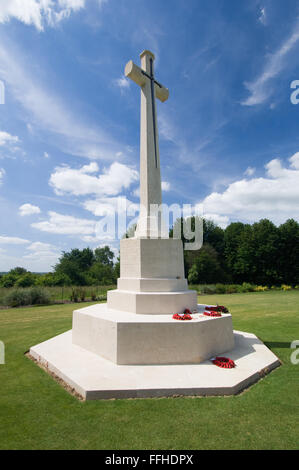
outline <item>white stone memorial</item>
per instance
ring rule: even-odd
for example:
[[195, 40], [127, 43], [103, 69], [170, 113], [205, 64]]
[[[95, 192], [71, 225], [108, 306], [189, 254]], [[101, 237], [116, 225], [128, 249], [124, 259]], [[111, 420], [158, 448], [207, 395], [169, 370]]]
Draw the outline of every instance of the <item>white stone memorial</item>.
[[[188, 289], [184, 269], [182, 240], [170, 239], [165, 231], [161, 212], [155, 209], [162, 204], [159, 148], [155, 98], [165, 102], [168, 98], [168, 90], [154, 79], [154, 55], [146, 50], [140, 55], [141, 67], [136, 66], [131, 60], [126, 66], [125, 75], [139, 85], [141, 90], [140, 164], [140, 214], [134, 238], [120, 240], [120, 275], [116, 290], [108, 291], [107, 304], [97, 304], [74, 311], [72, 330], [31, 348], [30, 354], [87, 399], [122, 397], [187, 395], [202, 394], [220, 394], [235, 393], [257, 379], [260, 370], [275, 368], [280, 362], [254, 335], [233, 331], [231, 314], [224, 314], [220, 317], [213, 318], [202, 315], [204, 305], [197, 305], [197, 293]], [[210, 358], [227, 352], [238, 363], [238, 357], [245, 366], [229, 370], [219, 369], [210, 362]], [[190, 321], [180, 321], [173, 319], [173, 314], [182, 312], [187, 308], [197, 312]]]

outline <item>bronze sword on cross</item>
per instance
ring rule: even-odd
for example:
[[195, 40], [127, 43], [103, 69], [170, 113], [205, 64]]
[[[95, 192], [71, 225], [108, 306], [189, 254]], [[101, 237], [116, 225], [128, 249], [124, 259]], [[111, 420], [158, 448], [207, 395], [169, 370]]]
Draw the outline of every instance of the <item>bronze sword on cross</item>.
[[156, 113], [155, 98], [156, 97], [163, 102], [167, 100], [169, 95], [168, 89], [166, 88], [157, 81], [154, 76], [153, 63], [154, 58], [153, 54], [148, 51], [144, 51], [147, 58], [145, 63], [144, 68], [140, 68], [131, 61], [128, 62], [125, 69], [125, 75], [131, 79], [140, 86], [143, 87], [146, 85], [146, 77], [150, 82], [150, 93], [151, 97], [147, 96], [147, 104], [149, 104], [148, 101], [150, 98], [151, 104], [152, 123], [153, 131], [155, 161], [156, 169], [158, 165], [157, 153], [158, 155], [157, 147], [158, 143], [157, 134]]

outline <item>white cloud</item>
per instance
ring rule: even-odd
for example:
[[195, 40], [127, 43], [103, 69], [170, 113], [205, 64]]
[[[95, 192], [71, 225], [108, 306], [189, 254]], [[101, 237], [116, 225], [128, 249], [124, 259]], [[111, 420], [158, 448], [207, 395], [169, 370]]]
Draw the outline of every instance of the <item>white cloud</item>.
[[55, 251], [59, 250], [53, 245], [48, 243], [41, 242], [37, 241], [39, 242], [34, 242], [27, 246], [26, 249], [33, 252], [41, 252], [53, 250]]
[[55, 246], [51, 244], [40, 242], [34, 242], [26, 247], [27, 253], [22, 258], [41, 262], [50, 261], [55, 262], [58, 258], [60, 254], [60, 250]]
[[44, 158], [48, 159], [50, 157], [48, 153], [46, 152], [45, 151], [43, 155], [44, 157]]
[[78, 10], [85, 7], [85, 0], [58, 0], [59, 5], [64, 8], [70, 8], [74, 10]]
[[112, 82], [119, 88], [120, 88], [121, 92], [122, 93], [130, 87], [130, 82], [127, 78], [123, 76], [124, 77], [118, 78], [120, 79], [116, 79]]
[[96, 222], [92, 220], [78, 218], [73, 216], [65, 215], [60, 214], [53, 211], [49, 211], [48, 213], [49, 219], [31, 224], [32, 227], [44, 232], [67, 235], [71, 235], [75, 236], [80, 235], [91, 235], [95, 233], [95, 226]]
[[124, 197], [104, 197], [85, 201], [82, 206], [87, 210], [91, 212], [96, 216], [100, 217], [101, 216], [119, 214], [127, 213], [129, 217], [132, 216], [139, 211], [139, 204], [134, 203], [128, 199]]
[[2, 183], [2, 181], [5, 174], [6, 173], [4, 169], [2, 168], [0, 168], [0, 186]]
[[31, 204], [29, 203], [25, 203], [19, 207], [19, 212], [21, 216], [25, 216], [30, 215], [37, 214], [41, 212], [39, 207]]
[[16, 136], [14, 136], [4, 131], [0, 131], [0, 146], [7, 146], [5, 145], [15, 144], [19, 142], [19, 138]]
[[252, 167], [249, 166], [246, 170], [245, 169], [244, 175], [248, 176], [252, 176], [255, 173], [256, 169]]
[[88, 243], [97, 243], [98, 245], [99, 241], [99, 240], [97, 236], [96, 236], [87, 235], [82, 237], [82, 240]]
[[38, 31], [43, 31], [45, 26], [48, 25], [53, 26], [65, 18], [69, 17], [71, 13], [79, 10], [85, 7], [85, 0], [6, 0], [0, 0], [0, 23], [4, 23], [8, 22], [13, 18], [18, 20], [27, 25], [33, 25]]
[[293, 155], [293, 156], [289, 158], [290, 164], [291, 162], [290, 166], [295, 169], [298, 170], [299, 170], [299, 152], [298, 152]]
[[164, 192], [170, 191], [171, 187], [169, 182], [165, 181], [162, 181], [161, 183], [162, 191], [166, 191]]
[[263, 6], [260, 10], [260, 15], [258, 19], [263, 25], [266, 25], [267, 21], [267, 17], [266, 8], [264, 7]]
[[211, 220], [217, 225], [221, 227], [221, 228], [225, 228], [229, 223], [229, 218], [230, 217], [217, 214], [209, 214], [204, 213], [203, 216], [204, 219]]
[[104, 168], [102, 174], [96, 175], [91, 173], [99, 173], [99, 168], [96, 162], [92, 162], [88, 165], [85, 165], [78, 169], [73, 169], [68, 166], [56, 167], [50, 178], [49, 183], [53, 188], [56, 194], [70, 194], [78, 196], [92, 194], [103, 196], [109, 195], [111, 196], [119, 194], [122, 190], [128, 188], [134, 181], [138, 180], [138, 172], [130, 167], [117, 162], [112, 163], [109, 168]]
[[265, 165], [266, 172], [265, 177], [246, 179], [242, 179], [230, 184], [223, 193], [213, 192], [202, 201], [204, 212], [210, 215], [210, 217], [227, 217], [230, 221], [235, 220], [242, 220], [250, 222], [255, 222], [262, 218], [268, 218], [275, 223], [282, 223], [288, 218], [293, 218], [299, 220], [299, 152], [289, 158], [289, 167], [284, 167], [279, 159], [273, 159]]
[[132, 193], [132, 195], [138, 198], [140, 197], [140, 187], [138, 186]]
[[276, 52], [268, 56], [265, 62], [264, 69], [257, 79], [251, 82], [245, 82], [246, 87], [250, 93], [249, 97], [241, 103], [242, 105], [251, 106], [263, 103], [269, 98], [273, 91], [270, 85], [270, 80], [277, 76], [283, 69], [285, 65], [285, 59], [288, 53], [292, 51], [299, 40], [299, 23], [298, 20], [291, 34], [283, 43]]
[[23, 239], [24, 238], [14, 237], [4, 236], [0, 236], [0, 244], [10, 244], [17, 245], [30, 243], [29, 240]]

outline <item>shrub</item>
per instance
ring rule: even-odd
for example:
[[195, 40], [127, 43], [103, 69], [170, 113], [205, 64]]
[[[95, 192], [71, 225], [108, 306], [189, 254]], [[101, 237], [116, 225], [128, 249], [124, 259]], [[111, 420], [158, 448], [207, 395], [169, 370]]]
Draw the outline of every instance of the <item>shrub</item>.
[[85, 287], [81, 287], [79, 290], [79, 297], [82, 302], [84, 302], [86, 297], [86, 292], [84, 288]]
[[97, 299], [97, 295], [95, 291], [91, 291], [91, 299], [92, 301], [96, 301]]
[[281, 284], [281, 289], [285, 291], [291, 290], [291, 286], [283, 284], [282, 286]]
[[237, 293], [238, 291], [238, 285], [234, 284], [230, 284], [226, 286], [226, 293], [230, 294], [233, 293]]
[[245, 282], [243, 282], [242, 287], [242, 292], [254, 292], [256, 286], [253, 284]]
[[216, 285], [216, 293], [219, 294], [225, 294], [226, 292], [226, 286], [224, 284], [218, 283]]
[[211, 284], [212, 285], [203, 285], [202, 288], [202, 293], [205, 294], [215, 294], [216, 292], [216, 286]]
[[37, 305], [46, 304], [50, 303], [50, 296], [48, 292], [40, 287], [36, 286], [33, 287], [29, 289], [28, 288], [28, 293], [31, 299], [31, 304], [33, 305]]
[[188, 282], [191, 284], [198, 282], [198, 279], [199, 277], [196, 265], [194, 264], [189, 271], [188, 278]]
[[256, 286], [254, 290], [257, 292], [263, 292], [268, 290], [268, 287], [266, 286], [262, 286], [258, 285], [260, 286]]
[[106, 301], [107, 299], [107, 294], [101, 294], [97, 296], [96, 299], [98, 301]]
[[7, 305], [11, 307], [17, 307], [27, 305], [47, 304], [50, 303], [50, 297], [47, 291], [35, 286], [29, 289], [14, 289], [5, 297], [4, 302]]
[[4, 299], [4, 303], [9, 306], [12, 307], [17, 307], [25, 305], [30, 305], [31, 301], [31, 297], [28, 291], [29, 290], [21, 289], [15, 289], [17, 290], [12, 290]]
[[84, 287], [76, 286], [78, 287], [73, 287], [71, 292], [70, 299], [71, 301], [76, 302], [84, 301], [86, 297], [86, 292]]
[[79, 290], [76, 286], [74, 289], [73, 287], [70, 295], [70, 300], [73, 302], [78, 302], [79, 300]]

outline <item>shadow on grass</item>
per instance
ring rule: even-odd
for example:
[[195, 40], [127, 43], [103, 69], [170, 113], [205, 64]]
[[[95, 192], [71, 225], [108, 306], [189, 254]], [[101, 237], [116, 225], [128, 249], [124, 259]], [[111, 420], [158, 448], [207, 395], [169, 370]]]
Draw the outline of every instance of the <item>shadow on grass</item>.
[[271, 349], [274, 348], [285, 348], [289, 349], [291, 344], [290, 342], [278, 342], [264, 341], [264, 343], [267, 347]]

